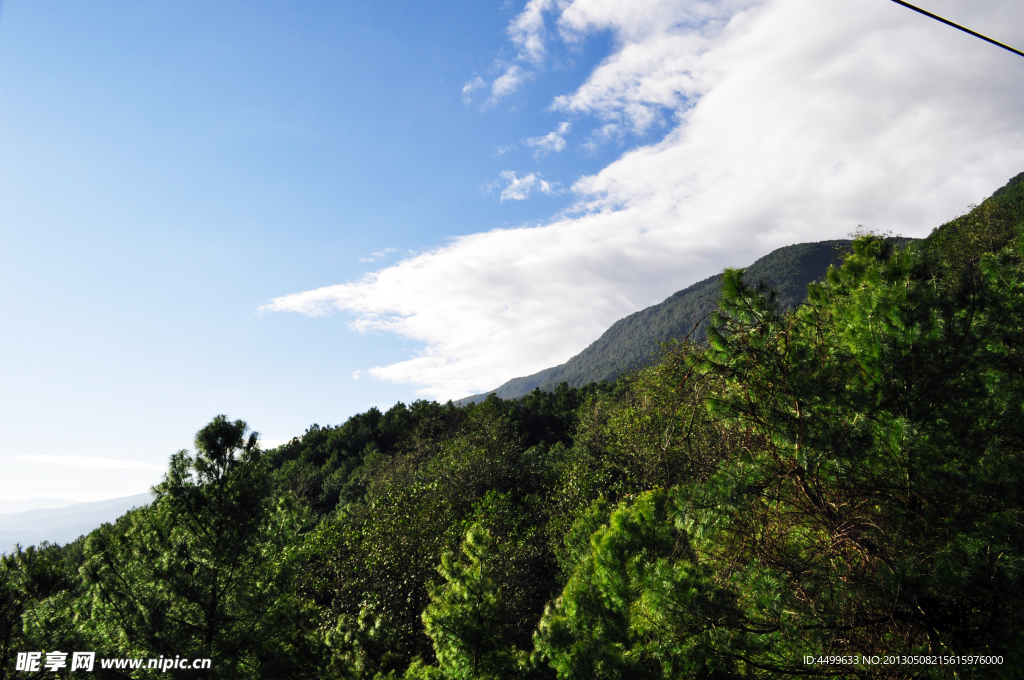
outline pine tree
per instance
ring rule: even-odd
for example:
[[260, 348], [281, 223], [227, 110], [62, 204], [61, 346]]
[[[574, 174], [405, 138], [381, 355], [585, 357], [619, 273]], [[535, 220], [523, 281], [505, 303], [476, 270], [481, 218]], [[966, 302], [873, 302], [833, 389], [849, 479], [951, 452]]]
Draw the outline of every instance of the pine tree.
[[508, 642], [513, 634], [500, 587], [491, 572], [495, 555], [492, 538], [485, 528], [475, 523], [467, 533], [461, 549], [466, 559], [458, 561], [449, 554], [444, 554], [438, 570], [445, 581], [430, 591], [431, 602], [423, 613], [423, 623], [432, 641], [441, 674], [449, 680], [504, 680], [518, 676], [524, 655]]
[[88, 620], [100, 651], [116, 656], [212, 657], [212, 669], [201, 671], [170, 670], [169, 677], [239, 678], [304, 676], [303, 659], [312, 660], [308, 630], [311, 621], [293, 591], [292, 570], [304, 518], [286, 497], [274, 503], [255, 433], [246, 437], [246, 423], [219, 416], [197, 434], [195, 456], [184, 450], [175, 454], [151, 506], [130, 512], [113, 525], [106, 525], [88, 538], [83, 573], [88, 595], [77, 607], [80, 616]]

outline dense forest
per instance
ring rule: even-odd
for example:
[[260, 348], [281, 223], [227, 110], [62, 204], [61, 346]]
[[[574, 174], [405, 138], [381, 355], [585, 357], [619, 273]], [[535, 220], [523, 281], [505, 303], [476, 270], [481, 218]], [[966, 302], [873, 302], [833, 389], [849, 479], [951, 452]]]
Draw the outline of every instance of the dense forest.
[[209, 657], [210, 670], [94, 669], [98, 677], [420, 679], [587, 679], [840, 677], [919, 678], [1024, 677], [1024, 185], [1023, 174], [983, 203], [915, 244], [862, 234], [798, 307], [787, 311], [771, 288], [746, 282], [741, 270], [727, 270], [705, 341], [667, 343], [658, 362], [617, 380], [459, 406], [422, 401], [358, 414], [337, 427], [314, 426], [287, 444], [264, 452], [246, 423], [219, 415], [197, 433], [194, 450], [174, 453], [154, 501], [68, 545], [20, 549], [4, 557], [0, 571], [0, 678], [74, 676], [70, 669], [15, 671], [17, 652], [95, 650], [97, 657]]

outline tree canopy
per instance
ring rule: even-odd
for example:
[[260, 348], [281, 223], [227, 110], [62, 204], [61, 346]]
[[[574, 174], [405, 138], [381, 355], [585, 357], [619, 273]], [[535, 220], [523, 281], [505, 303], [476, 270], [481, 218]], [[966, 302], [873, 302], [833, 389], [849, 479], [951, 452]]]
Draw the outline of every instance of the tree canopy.
[[1017, 678], [1024, 673], [1024, 286], [1024, 174], [995, 196], [916, 243], [863, 234], [796, 307], [740, 270], [726, 270], [705, 342], [680, 339], [664, 346], [658, 362], [614, 381], [458, 406], [424, 401], [358, 414], [337, 427], [313, 425], [299, 438], [265, 453], [245, 422], [218, 416], [196, 434], [194, 450], [175, 453], [153, 502], [67, 546], [20, 547], [0, 561], [0, 677], [24, 677], [12, 669], [18, 651], [93, 650], [106, 657], [211, 657], [210, 670], [96, 670], [101, 677], [503, 680], [626, 678]]

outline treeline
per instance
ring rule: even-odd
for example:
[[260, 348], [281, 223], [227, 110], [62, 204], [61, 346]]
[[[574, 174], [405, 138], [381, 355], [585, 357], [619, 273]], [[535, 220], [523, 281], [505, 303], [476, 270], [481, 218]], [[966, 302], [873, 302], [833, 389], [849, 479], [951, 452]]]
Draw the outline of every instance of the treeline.
[[[1023, 175], [983, 204], [913, 245], [863, 235], [799, 308], [784, 314], [770, 290], [744, 284], [741, 271], [728, 271], [707, 344], [667, 346], [659, 363], [617, 381], [459, 407], [428, 402], [365, 412], [336, 427], [315, 426], [283, 447], [264, 452], [244, 422], [218, 417], [196, 434], [195, 451], [175, 454], [153, 502], [69, 545], [24, 549], [4, 557], [0, 578], [0, 677], [65, 677], [71, 670], [14, 672], [16, 651], [96, 651], [98, 657], [211, 657], [212, 670], [94, 670], [98, 677], [426, 679], [500, 679], [870, 677], [1017, 678], [1024, 674], [1024, 188]], [[874, 664], [864, 655], [919, 657], [916, 663]]]

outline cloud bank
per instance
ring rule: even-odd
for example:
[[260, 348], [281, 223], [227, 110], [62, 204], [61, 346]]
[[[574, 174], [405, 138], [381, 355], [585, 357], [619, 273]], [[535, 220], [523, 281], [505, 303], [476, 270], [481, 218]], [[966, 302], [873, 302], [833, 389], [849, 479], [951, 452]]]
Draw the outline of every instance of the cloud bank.
[[[261, 309], [323, 316], [339, 309], [353, 314], [355, 330], [391, 332], [424, 343], [418, 357], [366, 371], [377, 378], [415, 386], [421, 395], [443, 399], [461, 397], [564, 361], [598, 337], [611, 323], [727, 266], [743, 265], [775, 248], [792, 243], [844, 237], [858, 226], [920, 236], [993, 191], [1024, 166], [1024, 60], [884, 0], [723, 0], [716, 2], [532, 0], [508, 30], [522, 57], [516, 87], [529, 77], [525, 66], [544, 62], [547, 40], [581, 41], [597, 31], [612, 31], [615, 48], [578, 89], [553, 99], [551, 109], [595, 120], [599, 130], [585, 143], [665, 127], [665, 135], [656, 143], [632, 149], [598, 173], [580, 178], [574, 185], [575, 208], [545, 225], [474, 233], [351, 282], [276, 298]], [[1009, 44], [1024, 45], [1024, 8], [1011, 0], [978, 0], [967, 8], [951, 0], [931, 0], [928, 9]], [[518, 199], [510, 181], [502, 198]]]

